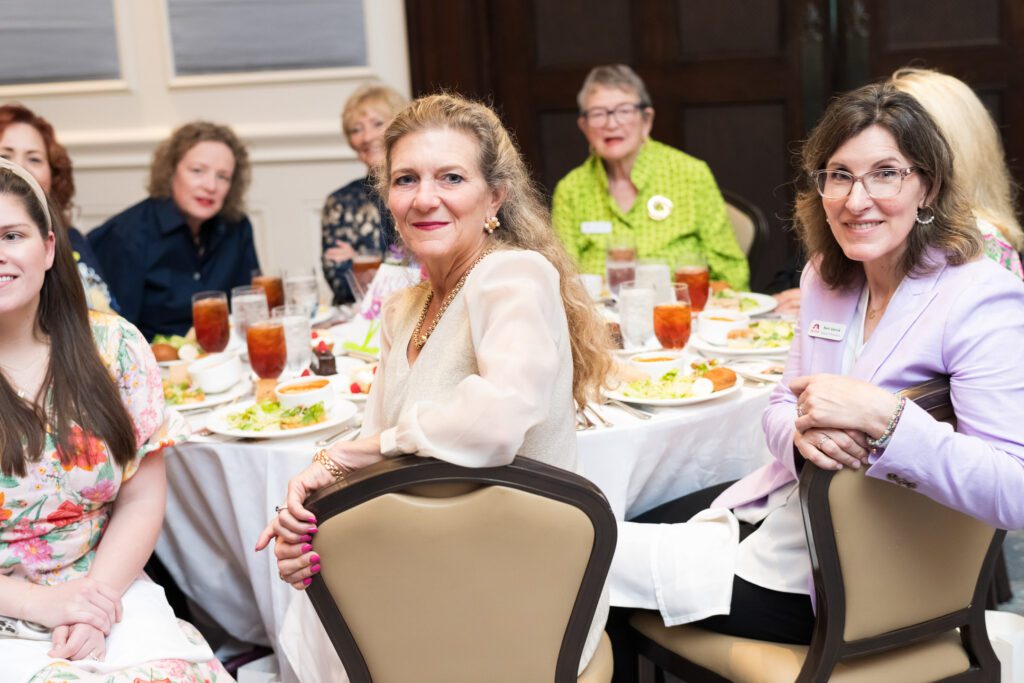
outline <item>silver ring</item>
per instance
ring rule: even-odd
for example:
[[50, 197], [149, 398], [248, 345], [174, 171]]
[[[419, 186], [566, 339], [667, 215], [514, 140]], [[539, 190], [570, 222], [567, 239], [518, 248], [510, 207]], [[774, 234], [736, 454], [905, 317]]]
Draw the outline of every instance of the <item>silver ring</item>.
[[97, 656], [95, 650], [88, 655], [86, 659], [95, 661], [99, 661], [99, 659]]
[[274, 511], [275, 509], [275, 513], [279, 513], [283, 510], [284, 510], [288, 509], [286, 504], [282, 504], [282, 505], [275, 506]]
[[803, 415], [803, 409], [801, 404], [797, 402], [796, 409], [796, 413], [798, 417], [804, 416]]
[[831, 437], [824, 433], [817, 442], [816, 447], [819, 450], [821, 450], [823, 445], [826, 441], [832, 440]]

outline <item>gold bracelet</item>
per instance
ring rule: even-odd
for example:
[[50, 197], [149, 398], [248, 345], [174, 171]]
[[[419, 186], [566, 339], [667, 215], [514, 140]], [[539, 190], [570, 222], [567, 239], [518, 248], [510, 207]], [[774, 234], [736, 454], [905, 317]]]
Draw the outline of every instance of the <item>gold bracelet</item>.
[[326, 449], [320, 449], [315, 454], [313, 458], [313, 462], [321, 464], [336, 480], [341, 480], [345, 478], [346, 474], [327, 454]]

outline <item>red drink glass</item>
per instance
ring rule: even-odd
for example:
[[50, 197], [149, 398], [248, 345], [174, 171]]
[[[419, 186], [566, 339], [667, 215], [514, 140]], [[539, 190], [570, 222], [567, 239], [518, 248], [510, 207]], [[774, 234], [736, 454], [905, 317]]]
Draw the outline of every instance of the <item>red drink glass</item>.
[[251, 287], [262, 287], [266, 295], [269, 311], [284, 304], [284, 291], [282, 278], [269, 275], [262, 275], [257, 272], [253, 274], [251, 282]]
[[707, 266], [677, 266], [675, 273], [675, 282], [687, 284], [690, 294], [692, 311], [699, 312], [704, 309], [709, 295], [709, 272]]
[[248, 327], [246, 335], [250, 363], [254, 372], [262, 379], [275, 379], [280, 376], [284, 369], [287, 361], [287, 350], [284, 326], [280, 320], [272, 320], [253, 323]]
[[682, 349], [689, 340], [691, 332], [692, 313], [689, 301], [688, 288], [686, 284], [678, 283], [672, 286], [675, 300], [658, 304], [654, 308], [653, 316], [654, 330], [656, 336], [664, 349]]
[[201, 348], [208, 353], [217, 353], [222, 351], [227, 347], [230, 337], [230, 329], [227, 298], [225, 292], [207, 291], [193, 295], [193, 323], [197, 341]]
[[372, 251], [364, 253], [354, 254], [352, 268], [354, 276], [361, 285], [365, 288], [369, 286], [383, 261], [383, 255], [378, 251]]

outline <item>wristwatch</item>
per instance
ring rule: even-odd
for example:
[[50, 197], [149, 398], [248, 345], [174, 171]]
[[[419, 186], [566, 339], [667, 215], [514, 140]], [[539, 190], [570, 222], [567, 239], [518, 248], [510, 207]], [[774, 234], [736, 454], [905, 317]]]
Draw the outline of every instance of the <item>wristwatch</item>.
[[32, 622], [15, 619], [4, 616], [0, 616], [0, 638], [17, 638], [42, 641], [48, 641], [52, 638], [50, 629], [42, 625]]

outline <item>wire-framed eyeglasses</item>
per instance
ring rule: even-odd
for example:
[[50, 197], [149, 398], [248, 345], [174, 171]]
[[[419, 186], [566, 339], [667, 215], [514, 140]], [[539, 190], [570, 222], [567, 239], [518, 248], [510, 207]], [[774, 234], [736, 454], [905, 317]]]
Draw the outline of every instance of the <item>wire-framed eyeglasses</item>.
[[609, 117], [613, 117], [620, 124], [632, 123], [637, 117], [639, 113], [649, 106], [641, 101], [640, 103], [631, 103], [621, 104], [613, 108], [595, 107], [582, 111], [580, 115], [586, 122], [589, 126], [600, 127], [606, 125], [609, 120]]
[[812, 173], [818, 193], [826, 199], [842, 199], [848, 196], [856, 182], [861, 182], [868, 196], [874, 199], [885, 199], [897, 196], [901, 191], [904, 178], [917, 170], [914, 166], [903, 168], [884, 168], [876, 169], [859, 176], [841, 170], [825, 169], [817, 170]]

